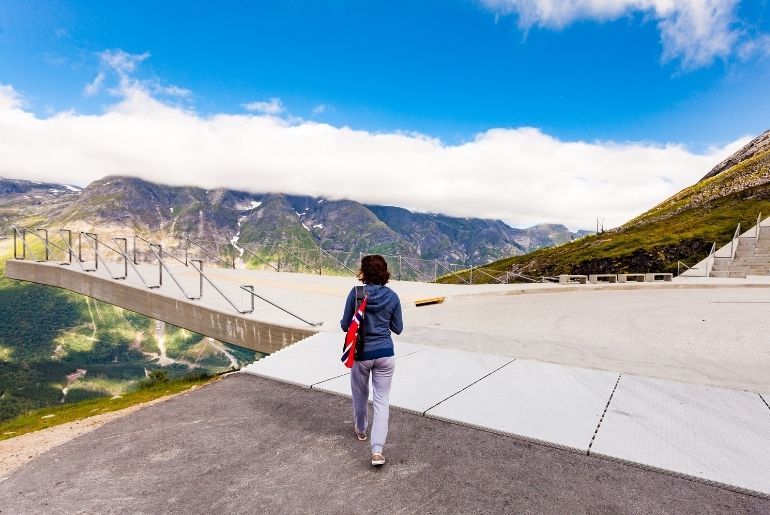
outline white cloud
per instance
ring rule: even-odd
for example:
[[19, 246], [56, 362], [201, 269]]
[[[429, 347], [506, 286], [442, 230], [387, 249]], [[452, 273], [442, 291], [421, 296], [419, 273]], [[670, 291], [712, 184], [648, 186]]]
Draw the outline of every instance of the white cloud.
[[17, 110], [22, 107], [23, 103], [21, 96], [11, 85], [6, 85], [0, 84], [0, 111], [8, 111]]
[[275, 96], [267, 101], [256, 101], [244, 104], [241, 104], [243, 108], [250, 112], [271, 115], [277, 115], [284, 111], [284, 108], [280, 99]]
[[736, 7], [739, 0], [480, 0], [497, 15], [517, 14], [519, 26], [525, 29], [538, 26], [554, 29], [561, 29], [579, 20], [607, 21], [638, 13], [648, 16], [656, 20], [661, 34], [664, 60], [680, 59], [684, 68], [694, 68], [708, 65], [717, 58], [724, 58], [739, 50], [739, 42], [744, 35], [736, 26]]
[[207, 188], [223, 187], [256, 191], [276, 191], [395, 205], [458, 216], [500, 218], [511, 224], [523, 226], [546, 221], [563, 223], [573, 228], [591, 226], [596, 215], [606, 217], [607, 227], [619, 225], [699, 178], [741, 142], [697, 155], [676, 144], [562, 141], [533, 128], [495, 129], [479, 134], [473, 141], [453, 146], [423, 135], [399, 133], [373, 133], [306, 121], [292, 123], [274, 116], [220, 114], [208, 117], [160, 101], [141, 88], [128, 88], [120, 101], [98, 116], [64, 112], [43, 119], [24, 109], [18, 96], [11, 86], [0, 86], [0, 176], [83, 184], [109, 174], [127, 174], [171, 184], [192, 184]]
[[322, 114], [326, 112], [327, 112], [328, 106], [325, 104], [319, 104], [312, 109], [312, 113], [316, 115]]
[[165, 84], [155, 77], [144, 80], [136, 78], [134, 74], [137, 69], [138, 65], [150, 57], [148, 52], [140, 54], [131, 54], [119, 49], [103, 51], [97, 54], [99, 58], [99, 71], [93, 81], [85, 86], [84, 95], [91, 96], [101, 93], [111, 76], [117, 77], [117, 86], [109, 89], [109, 93], [116, 96], [125, 96], [129, 90], [138, 88], [144, 90], [150, 91], [158, 95], [180, 98], [188, 98], [193, 95], [190, 90], [171, 84]]
[[770, 56], [770, 35], [763, 35], [746, 42], [739, 48], [738, 55], [745, 60], [750, 59], [757, 56], [761, 58]]
[[99, 72], [92, 82], [86, 85], [84, 89], [84, 93], [88, 96], [92, 96], [100, 92], [103, 86], [106, 77], [103, 72]]
[[150, 53], [146, 52], [141, 54], [131, 54], [119, 49], [115, 50], [105, 50], [99, 54], [100, 60], [119, 74], [123, 76], [132, 74], [136, 69], [138, 64], [150, 57]]

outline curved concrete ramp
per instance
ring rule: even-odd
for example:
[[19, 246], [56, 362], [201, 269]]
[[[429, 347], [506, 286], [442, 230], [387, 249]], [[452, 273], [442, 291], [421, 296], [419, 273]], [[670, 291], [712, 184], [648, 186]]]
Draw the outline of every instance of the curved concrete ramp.
[[[313, 334], [314, 330], [260, 320], [260, 311], [247, 315], [239, 314], [222, 300], [211, 294], [198, 301], [189, 300], [168, 277], [161, 289], [148, 289], [132, 270], [124, 281], [113, 280], [103, 269], [95, 272], [85, 272], [74, 266], [66, 267], [51, 263], [39, 263], [27, 261], [7, 260], [6, 265], [6, 277], [62, 288], [78, 293], [196, 332], [215, 339], [264, 353], [272, 353]], [[196, 274], [179, 272], [178, 277], [188, 292], [195, 291], [198, 279]], [[249, 300], [236, 295], [238, 288], [231, 288], [230, 294], [244, 304]]]

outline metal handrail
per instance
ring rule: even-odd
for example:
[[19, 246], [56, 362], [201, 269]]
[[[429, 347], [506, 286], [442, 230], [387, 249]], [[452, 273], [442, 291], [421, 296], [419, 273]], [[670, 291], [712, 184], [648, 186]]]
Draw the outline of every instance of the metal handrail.
[[[33, 229], [29, 228], [23, 228], [26, 232], [31, 234], [36, 237], [44, 244], [45, 248], [45, 260], [35, 260], [41, 262], [46, 262], [50, 260], [50, 245], [62, 252], [66, 253], [66, 251], [54, 243], [50, 241], [49, 237], [49, 233], [48, 229], [42, 228], [37, 228]], [[45, 232], [45, 237], [40, 236], [39, 232]], [[61, 263], [64, 264], [70, 264], [68, 263]], [[70, 259], [71, 262], [71, 256]]]
[[[85, 263], [82, 257], [82, 237], [84, 233], [82, 231], [78, 233], [78, 254], [77, 258], [80, 263]], [[83, 271], [88, 272], [92, 272], [98, 270], [98, 257], [95, 253], [94, 258], [94, 269], [88, 269], [82, 266], [81, 267]]]
[[[135, 234], [133, 234], [134, 242], [133, 248], [134, 254], [134, 260], [135, 264], [138, 264], [137, 260], [136, 251], [136, 238], [144, 242], [148, 245], [160, 246], [157, 244], [149, 241], [142, 237]], [[187, 263], [181, 260], [166, 250], [165, 254], [185, 266], [188, 266]]]
[[[107, 261], [102, 257], [98, 250], [99, 242], [97, 233], [81, 232], [81, 234], [85, 236], [86, 241], [93, 250], [95, 254], [95, 261], [101, 260], [102, 263], [110, 276], [115, 280], [124, 280], [127, 278], [128, 268], [127, 261], [124, 265], [124, 276], [116, 276], [113, 272]], [[108, 246], [107, 247], [114, 251], [115, 250]]]
[[736, 252], [737, 252], [737, 247], [736, 242], [740, 237], [740, 232], [741, 224], [739, 223], [734, 234], [733, 238], [731, 242], [731, 261], [734, 261]]
[[524, 279], [531, 282], [535, 283], [542, 282], [538, 280], [524, 275], [513, 271], [508, 271], [507, 273], [514, 276]]
[[241, 247], [244, 251], [244, 252], [249, 254], [253, 256], [267, 265], [277, 272], [280, 272], [280, 268], [278, 268], [271, 263], [267, 260], [253, 252], [244, 246], [242, 244]]
[[713, 267], [714, 263], [716, 248], [716, 243], [714, 242], [712, 246], [706, 261], [706, 270], [705, 277], [710, 277], [711, 271]]
[[[72, 257], [76, 255], [72, 244], [72, 231], [69, 229], [63, 229], [59, 228], [58, 232], [60, 236], [66, 245], [68, 250], [67, 251], [69, 255], [70, 262], [71, 264]], [[78, 256], [75, 260], [79, 267], [85, 272], [89, 272], [94, 270], [87, 269], [83, 266], [83, 262], [81, 258], [81, 253], [79, 248]], [[67, 238], [64, 237], [64, 232], [68, 233], [67, 234]]]
[[254, 308], [253, 300], [255, 297], [271, 305], [311, 326], [316, 327], [323, 325], [323, 321], [319, 322], [311, 322], [293, 313], [287, 309], [282, 307], [275, 303], [261, 296], [254, 291], [254, 287], [249, 285], [242, 285], [241, 288], [252, 296], [252, 312]]
[[[150, 289], [155, 289], [160, 288], [162, 284], [152, 285], [147, 282], [134, 263], [128, 256], [128, 245], [127, 238], [113, 237], [112, 239], [118, 247], [117, 252], [123, 256], [126, 264], [131, 266], [131, 267], [146, 287]], [[116, 240], [123, 240], [125, 247], [125, 251], [121, 251], [119, 246]]]
[[[147, 243], [150, 250], [155, 256], [158, 261], [159, 261], [159, 265], [162, 270], [165, 270], [172, 279], [183, 294], [190, 300], [197, 300], [201, 298], [201, 296], [195, 297], [188, 294], [187, 292], [173, 273], [163, 261], [162, 256], [163, 252], [161, 244], [154, 244], [150, 243], [143, 239]], [[159, 285], [162, 285], [162, 271], [159, 277]], [[154, 247], [158, 247], [159, 251], [160, 252], [156, 252]]]
[[[311, 269], [315, 269], [315, 267], [304, 260], [292, 252], [282, 245], [278, 243], [278, 247], [282, 249], [289, 254], [306, 266]], [[321, 274], [321, 269], [319, 266], [319, 274]]]
[[319, 246], [318, 248], [321, 253], [322, 253], [347, 270], [353, 275], [357, 275], [357, 272], [351, 269], [346, 265], [328, 252]]
[[755, 244], [759, 242], [760, 234], [761, 230], [760, 232], [761, 217], [762, 215], [760, 211], [757, 217], [755, 229]]
[[[35, 254], [29, 246], [26, 241], [26, 229], [22, 228], [21, 231], [15, 226], [12, 226], [14, 242], [13, 241], [14, 253], [14, 259], [19, 260], [26, 260], [27, 250], [29, 253], [36, 261], [40, 261], [35, 258]], [[17, 241], [17, 237], [21, 237], [22, 247], [22, 253], [20, 257], [17, 252], [18, 246]]]
[[[241, 314], [248, 314], [254, 311], [253, 297], [251, 308], [250, 310], [242, 310], [223, 292], [215, 284], [203, 271], [203, 261], [198, 259], [194, 260], [190, 260], [190, 265], [198, 271], [200, 275], [201, 296], [202, 296], [203, 286], [203, 280], [207, 281], [235, 310]], [[197, 268], [195, 265], [196, 262], [200, 264]]]
[[505, 284], [505, 282], [499, 279], [499, 277], [493, 275], [485, 271], [482, 267], [478, 266], [476, 267], [472, 267], [472, 271], [480, 272], [482, 274], [495, 280], [499, 283], [501, 284]]
[[[430, 278], [417, 268], [408, 261], [408, 258], [404, 258], [403, 261], [405, 261], [407, 265], [411, 268], [416, 272], [418, 276], [422, 276], [426, 281], [427, 282], [431, 282]], [[401, 259], [400, 262], [401, 264]]]
[[[41, 261], [47, 262], [50, 256], [48, 230], [46, 229], [41, 229], [39, 228], [34, 230], [26, 229], [43, 242], [45, 249], [45, 258]], [[41, 238], [37, 231], [43, 231], [45, 234], [45, 238]]]
[[677, 276], [681, 275], [680, 268], [682, 266], [683, 266], [687, 269], [684, 271], [692, 269], [694, 267], [689, 266], [686, 264], [680, 261], [677, 261]]
[[224, 259], [208, 249], [204, 247], [195, 241], [186, 236], [185, 239], [188, 244], [191, 243], [210, 255], [217, 260], [225, 264], [229, 268], [235, 268], [235, 264], [234, 259], [232, 263]]
[[470, 281], [465, 279], [455, 271], [445, 265], [437, 260], [436, 259], [436, 264], [451, 272], [449, 273], [455, 276], [462, 281], [467, 284], [471, 284]]

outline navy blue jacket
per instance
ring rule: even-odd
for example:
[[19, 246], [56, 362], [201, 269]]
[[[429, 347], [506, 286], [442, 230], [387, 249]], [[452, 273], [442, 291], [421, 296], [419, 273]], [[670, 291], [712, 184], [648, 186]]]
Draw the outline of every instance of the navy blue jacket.
[[[391, 331], [397, 334], [401, 333], [403, 329], [403, 321], [399, 296], [386, 286], [365, 284], [364, 289], [367, 299], [367, 304], [364, 316], [364, 352], [358, 356], [360, 360], [366, 360], [394, 356], [394, 348], [391, 336]], [[354, 312], [357, 307], [355, 288], [353, 288], [347, 297], [343, 317], [340, 323], [343, 331], [348, 331]]]

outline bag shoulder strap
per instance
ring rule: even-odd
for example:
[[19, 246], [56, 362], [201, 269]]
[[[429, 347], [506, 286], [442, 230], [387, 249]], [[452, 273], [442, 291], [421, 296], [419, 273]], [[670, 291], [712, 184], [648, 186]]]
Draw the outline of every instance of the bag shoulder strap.
[[356, 297], [356, 309], [362, 303], [365, 296], [364, 286], [357, 286], [355, 287]]

